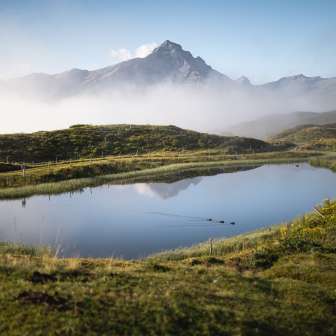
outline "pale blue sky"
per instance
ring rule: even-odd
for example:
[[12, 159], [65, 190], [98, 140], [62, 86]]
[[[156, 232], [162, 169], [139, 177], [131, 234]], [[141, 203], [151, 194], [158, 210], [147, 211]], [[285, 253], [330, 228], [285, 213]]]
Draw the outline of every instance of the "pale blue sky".
[[205, 1], [197, 0], [162, 1], [156, 0], [121, 1], [93, 0], [0, 0], [0, 77], [16, 76], [32, 72], [58, 72], [75, 67], [93, 69], [109, 65], [116, 61], [111, 57], [111, 49], [127, 48], [132, 52], [141, 45], [154, 42], [159, 43], [167, 39], [177, 42], [196, 56], [201, 56], [205, 61], [216, 69], [234, 78], [245, 75], [255, 82], [260, 83], [299, 73], [329, 77], [336, 76], [336, 0], [220, 0]]

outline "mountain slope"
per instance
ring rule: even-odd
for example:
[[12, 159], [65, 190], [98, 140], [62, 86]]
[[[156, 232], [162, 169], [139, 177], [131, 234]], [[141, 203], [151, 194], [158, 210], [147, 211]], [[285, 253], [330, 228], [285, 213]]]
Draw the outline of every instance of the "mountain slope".
[[320, 125], [303, 125], [292, 128], [281, 133], [277, 135], [272, 138], [273, 140], [278, 141], [290, 142], [295, 143], [301, 146], [301, 148], [319, 150], [336, 150], [336, 123], [332, 124]]
[[267, 116], [251, 121], [238, 124], [228, 129], [227, 131], [238, 136], [244, 136], [263, 139], [266, 139], [275, 135], [283, 131], [297, 126], [310, 124], [319, 125], [330, 123], [336, 123], [336, 111], [331, 111], [322, 113], [312, 112], [297, 112], [286, 114], [280, 114]]
[[151, 54], [144, 58], [135, 58], [117, 64], [93, 71], [74, 69], [56, 75], [40, 74], [34, 74], [30, 75], [10, 81], [10, 86], [14, 89], [19, 89], [25, 92], [36, 94], [41, 93], [50, 97], [55, 97], [70, 96], [74, 94], [89, 92], [100, 92], [105, 90], [127, 86], [138, 86], [142, 87], [155, 84], [161, 84], [166, 82], [177, 83], [196, 83], [208, 81], [212, 81], [233, 84], [234, 82], [226, 76], [214, 70], [200, 57], [194, 57], [189, 51], [185, 51], [179, 44], [167, 40], [154, 50]]
[[192, 84], [214, 82], [224, 88], [233, 88], [237, 90], [253, 90], [257, 92], [267, 92], [271, 94], [285, 95], [289, 97], [304, 97], [308, 95], [314, 100], [321, 99], [330, 103], [334, 102], [334, 94], [336, 90], [336, 78], [309, 77], [302, 75], [287, 77], [262, 85], [252, 85], [247, 77], [243, 76], [235, 81], [210, 67], [202, 58], [193, 56], [190, 52], [183, 49], [181, 45], [167, 40], [154, 50], [151, 54], [144, 58], [136, 58], [100, 69], [91, 71], [76, 69], [53, 75], [45, 74], [33, 74], [12, 80], [1, 84], [2, 89], [7, 88], [18, 91], [22, 94], [33, 94], [56, 98], [66, 97], [81, 93], [94, 93], [115, 88], [134, 87], [144, 87], [149, 85], [160, 84], [168, 82], [177, 84]]
[[222, 148], [228, 153], [238, 153], [261, 152], [275, 150], [280, 148], [260, 140], [235, 137], [227, 137], [186, 130], [173, 126], [129, 125], [113, 125], [101, 126], [77, 125], [67, 129], [48, 132], [38, 132], [30, 134], [16, 134], [0, 135], [0, 161], [19, 162], [41, 162], [80, 158], [98, 157], [105, 155], [114, 155], [144, 153], [161, 150], [189, 150], [215, 148]]
[[199, 57], [194, 58], [189, 51], [185, 51], [180, 45], [167, 40], [154, 50], [151, 54], [144, 58], [137, 58], [100, 70], [92, 72], [87, 80], [89, 82], [98, 78], [103, 79], [111, 79], [119, 81], [129, 81], [131, 80], [142, 83], [153, 83], [161, 81], [170, 80], [175, 82], [196, 81], [200, 81], [211, 78], [229, 79], [227, 77], [214, 70]]

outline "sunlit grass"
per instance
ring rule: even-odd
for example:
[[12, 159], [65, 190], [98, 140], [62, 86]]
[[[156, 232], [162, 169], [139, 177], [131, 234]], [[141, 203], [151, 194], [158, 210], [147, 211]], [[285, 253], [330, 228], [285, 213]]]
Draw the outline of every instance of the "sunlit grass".
[[44, 329], [49, 334], [75, 335], [92, 334], [201, 335], [334, 335], [336, 322], [334, 310], [336, 302], [336, 202], [327, 201], [313, 212], [291, 222], [224, 240], [215, 241], [211, 253], [208, 242], [192, 247], [162, 253], [137, 261], [110, 258], [102, 259], [76, 258], [55, 258], [51, 250], [0, 243], [0, 332], [9, 335], [37, 334]]
[[123, 157], [101, 159], [97, 161], [86, 160], [67, 163], [59, 163], [52, 166], [40, 166], [26, 170], [24, 176], [19, 172], [4, 173], [0, 174], [0, 182], [3, 186], [0, 190], [0, 199], [27, 197], [36, 194], [56, 194], [64, 192], [79, 191], [86, 187], [92, 187], [110, 183], [129, 183], [136, 182], [175, 181], [187, 177], [202, 175], [209, 175], [221, 172], [243, 169], [264, 164], [300, 162], [305, 161], [319, 154], [314, 152], [285, 152], [238, 155], [226, 155], [219, 151], [176, 153], [153, 153], [153, 156]]

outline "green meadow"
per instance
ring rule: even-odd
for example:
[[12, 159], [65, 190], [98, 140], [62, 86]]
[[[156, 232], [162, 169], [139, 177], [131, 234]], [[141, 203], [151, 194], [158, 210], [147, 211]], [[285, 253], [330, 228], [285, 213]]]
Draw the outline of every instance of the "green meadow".
[[313, 212], [290, 222], [233, 238], [205, 243], [188, 248], [169, 251], [140, 260], [98, 259], [58, 259], [53, 251], [4, 243], [0, 245], [0, 334], [5, 335], [230, 335], [336, 335], [336, 202], [327, 201]]

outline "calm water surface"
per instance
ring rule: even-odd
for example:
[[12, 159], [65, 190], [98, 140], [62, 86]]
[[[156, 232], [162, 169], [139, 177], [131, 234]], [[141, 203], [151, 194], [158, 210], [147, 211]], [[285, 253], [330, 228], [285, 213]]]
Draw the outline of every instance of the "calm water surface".
[[[307, 211], [324, 199], [336, 197], [336, 174], [326, 169], [314, 168], [305, 163], [299, 166], [291, 165], [269, 165], [246, 171], [222, 174], [214, 176], [192, 178], [169, 184], [163, 183], [146, 183], [118, 186], [105, 186], [92, 189], [86, 189], [80, 193], [33, 197], [26, 200], [0, 201], [0, 241], [10, 241], [31, 244], [51, 245], [55, 248], [61, 247], [61, 256], [77, 256], [138, 258], [162, 250], [191, 245], [212, 238], [227, 237], [259, 228], [289, 220]], [[226, 224], [218, 224], [215, 220], [224, 220]], [[207, 218], [214, 218], [213, 222], [206, 221]]]

